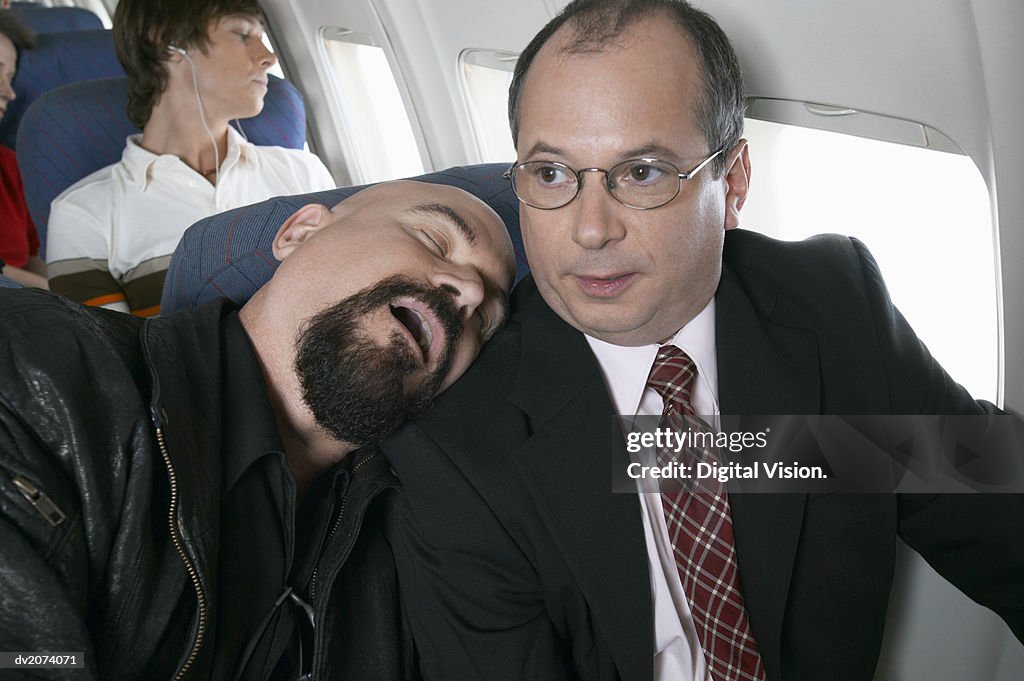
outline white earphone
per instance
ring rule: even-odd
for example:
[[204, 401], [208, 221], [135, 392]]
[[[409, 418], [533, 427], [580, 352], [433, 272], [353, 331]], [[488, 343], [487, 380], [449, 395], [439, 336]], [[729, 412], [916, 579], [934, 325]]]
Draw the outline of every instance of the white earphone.
[[187, 60], [190, 66], [193, 84], [200, 121], [204, 130], [210, 139], [213, 148], [215, 160], [215, 186], [219, 184], [219, 167], [220, 163], [219, 152], [216, 141], [207, 123], [202, 100], [200, 94], [196, 72], [196, 67], [194, 62], [185, 49], [179, 47], [173, 44], [167, 44], [166, 49], [179, 54]]

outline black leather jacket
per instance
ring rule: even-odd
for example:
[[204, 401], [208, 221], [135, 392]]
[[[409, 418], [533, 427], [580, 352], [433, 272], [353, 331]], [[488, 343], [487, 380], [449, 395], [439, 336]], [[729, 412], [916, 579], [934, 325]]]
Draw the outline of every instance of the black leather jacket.
[[[221, 354], [220, 322], [226, 305], [215, 302], [191, 311], [143, 321], [126, 315], [81, 307], [45, 292], [0, 289], [0, 651], [84, 651], [85, 670], [5, 670], [3, 678], [112, 679], [210, 679], [215, 641], [210, 624], [217, 621], [217, 556], [219, 534]], [[383, 456], [371, 451], [351, 458], [348, 492], [319, 568], [326, 587], [313, 604], [317, 624], [314, 679], [405, 679], [410, 655], [402, 633], [391, 554], [380, 533], [379, 506], [396, 482]]]

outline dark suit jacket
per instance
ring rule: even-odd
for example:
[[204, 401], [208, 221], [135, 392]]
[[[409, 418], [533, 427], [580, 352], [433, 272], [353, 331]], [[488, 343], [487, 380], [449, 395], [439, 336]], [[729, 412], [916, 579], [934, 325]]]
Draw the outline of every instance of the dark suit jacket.
[[[513, 295], [513, 316], [506, 330], [490, 343], [470, 371], [427, 413], [384, 447], [405, 489], [390, 510], [387, 532], [396, 554], [401, 591], [427, 679], [651, 679], [654, 648], [650, 586], [638, 496], [610, 493], [615, 434], [612, 405], [599, 368], [583, 336], [554, 315], [527, 278]], [[870, 681], [877, 661], [893, 571], [897, 534], [972, 598], [998, 611], [1024, 639], [1024, 501], [1018, 494], [876, 495], [737, 494], [731, 496], [741, 586], [769, 679]], [[992, 406], [976, 402], [942, 371], [891, 303], [874, 261], [859, 242], [832, 236], [787, 244], [739, 230], [727, 234], [722, 278], [716, 297], [719, 398], [722, 414], [982, 414]]]

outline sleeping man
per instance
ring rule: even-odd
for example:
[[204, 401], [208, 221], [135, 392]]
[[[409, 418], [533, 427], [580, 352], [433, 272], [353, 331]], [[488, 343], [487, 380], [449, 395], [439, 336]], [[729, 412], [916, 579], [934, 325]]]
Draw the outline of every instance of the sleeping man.
[[334, 207], [306, 204], [281, 225], [272, 247], [281, 263], [272, 279], [240, 310], [221, 299], [190, 310], [145, 320], [79, 304], [38, 290], [0, 290], [0, 594], [0, 651], [83, 651], [78, 669], [48, 670], [49, 678], [99, 679], [212, 678], [217, 679], [406, 678], [409, 645], [401, 636], [392, 560], [380, 533], [379, 508], [397, 482], [375, 445], [459, 377], [503, 321], [514, 271], [512, 249], [503, 223], [489, 207], [460, 189], [399, 181], [366, 189]]

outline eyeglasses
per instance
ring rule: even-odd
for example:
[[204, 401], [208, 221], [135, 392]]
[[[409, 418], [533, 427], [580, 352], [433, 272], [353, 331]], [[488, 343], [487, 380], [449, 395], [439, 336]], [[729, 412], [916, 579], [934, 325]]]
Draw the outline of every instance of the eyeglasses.
[[604, 185], [614, 199], [628, 207], [641, 210], [657, 208], [670, 202], [678, 195], [683, 180], [690, 179], [725, 150], [720, 148], [688, 172], [681, 172], [674, 164], [654, 158], [628, 159], [606, 170], [599, 168], [587, 168], [575, 170], [562, 163], [550, 161], [531, 161], [514, 165], [502, 175], [511, 180], [513, 191], [521, 202], [538, 209], [551, 210], [565, 206], [574, 200], [579, 193], [583, 183], [582, 173], [595, 172], [604, 173]]

